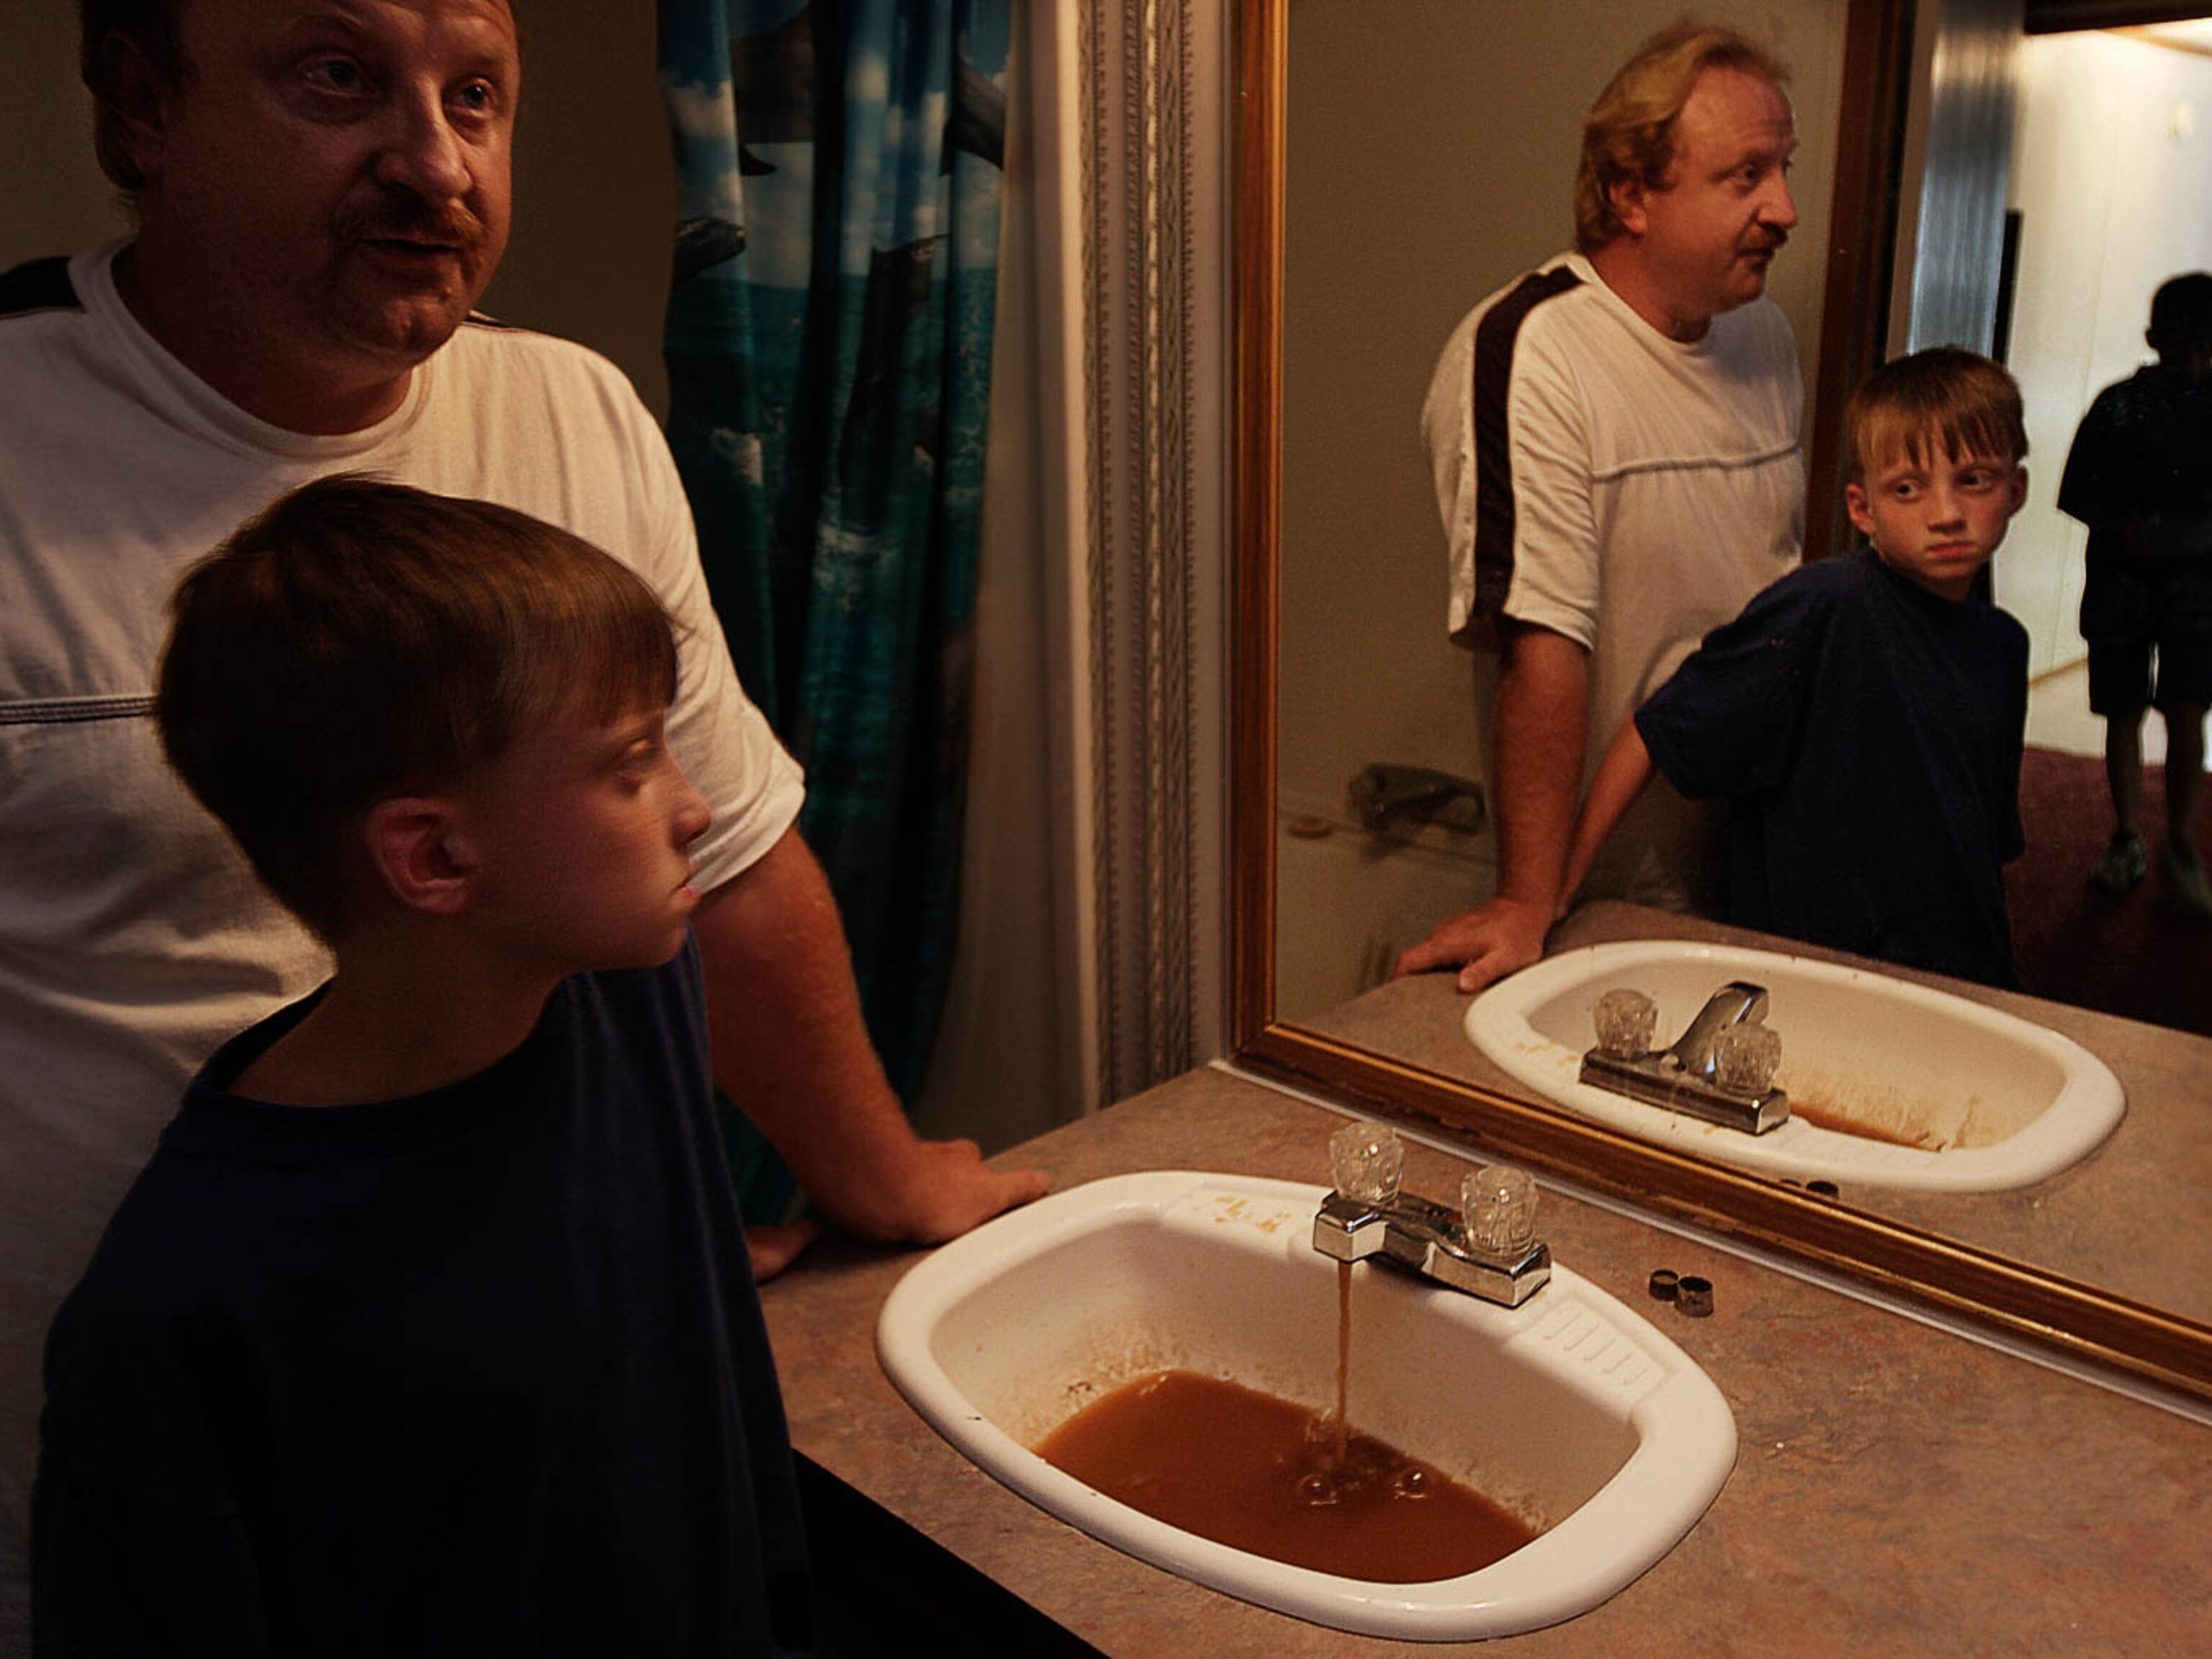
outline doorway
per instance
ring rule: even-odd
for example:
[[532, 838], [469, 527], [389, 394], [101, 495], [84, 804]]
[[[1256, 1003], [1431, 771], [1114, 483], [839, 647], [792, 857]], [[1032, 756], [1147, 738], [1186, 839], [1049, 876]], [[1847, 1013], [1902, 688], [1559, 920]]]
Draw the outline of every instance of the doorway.
[[[2182, 23], [2028, 35], [2015, 60], [2016, 104], [2008, 201], [2020, 228], [2006, 356], [2026, 398], [2032, 489], [1994, 568], [1998, 601], [2027, 626], [2032, 641], [2030, 742], [2073, 752], [2099, 753], [2102, 724], [2087, 714], [2082, 645], [2076, 625], [2087, 530], [2056, 508], [2058, 482], [2075, 427], [2097, 392], [2150, 359], [2143, 336], [2152, 291], [2173, 274], [2212, 266], [2212, 17]], [[2154, 718], [2145, 727], [2146, 759], [2162, 757], [2163, 730]]]

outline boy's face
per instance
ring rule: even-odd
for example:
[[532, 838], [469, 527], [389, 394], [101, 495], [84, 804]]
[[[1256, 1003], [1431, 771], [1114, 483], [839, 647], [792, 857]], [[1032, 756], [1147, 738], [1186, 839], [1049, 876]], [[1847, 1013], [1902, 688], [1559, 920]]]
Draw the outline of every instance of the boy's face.
[[520, 972], [549, 971], [560, 977], [586, 969], [657, 965], [677, 952], [696, 903], [688, 847], [708, 826], [710, 810], [665, 744], [665, 709], [654, 705], [601, 724], [567, 713], [526, 733], [458, 793], [475, 869], [474, 915]]
[[1923, 465], [1900, 453], [1846, 488], [1846, 505], [1852, 524], [1869, 538], [1884, 564], [1933, 594], [1956, 602], [1968, 598], [1976, 573], [1986, 564], [2003, 538], [2008, 521], [2024, 501], [2027, 472], [2015, 463], [1985, 456], [1952, 457], [1931, 452]]

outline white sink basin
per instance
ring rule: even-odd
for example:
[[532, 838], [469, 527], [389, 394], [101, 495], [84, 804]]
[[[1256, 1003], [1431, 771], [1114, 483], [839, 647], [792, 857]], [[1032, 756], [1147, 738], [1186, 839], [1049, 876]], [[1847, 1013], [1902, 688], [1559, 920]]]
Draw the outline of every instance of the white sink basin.
[[[2125, 1097], [2112, 1072], [2081, 1046], [2050, 1030], [1965, 999], [1876, 973], [1774, 952], [1679, 940], [1640, 940], [1585, 946], [1540, 962], [1477, 995], [1466, 1013], [1466, 1031], [1484, 1054], [1522, 1084], [1569, 1110], [1653, 1141], [1764, 1173], [1895, 1188], [1991, 1191], [2027, 1186], [2063, 1170], [2092, 1152], [2122, 1119]], [[1921, 1140], [1911, 1146], [1793, 1119], [1761, 1135], [1711, 1125], [1579, 1082], [1580, 1056], [1595, 1043], [1590, 1006], [1603, 991], [1630, 987], [1658, 1001], [1658, 1044], [1674, 1042], [1713, 992], [1731, 980], [1747, 980], [1770, 991], [1765, 1022], [1781, 1036], [1783, 1060], [1777, 1084], [1808, 1109], [1842, 1108], [1876, 1133]]]
[[910, 1271], [886, 1301], [878, 1330], [884, 1371], [920, 1414], [961, 1452], [1026, 1498], [1090, 1535], [1184, 1577], [1258, 1604], [1346, 1631], [1407, 1639], [1476, 1639], [1551, 1625], [1598, 1605], [1661, 1559], [1698, 1521], [1734, 1467], [1735, 1422], [1718, 1390], [1684, 1353], [1639, 1316], [1562, 1266], [1531, 1301], [1511, 1311], [1365, 1263], [1354, 1269], [1349, 1416], [1353, 1428], [1374, 1435], [1548, 1527], [1534, 1540], [1486, 1568], [1454, 1579], [1407, 1584], [1364, 1582], [1283, 1564], [1193, 1535], [1110, 1498], [1047, 1463], [1029, 1448], [1099, 1395], [1150, 1371], [1179, 1367], [1240, 1382], [1316, 1411], [1334, 1410], [1338, 1317], [1337, 1266], [1310, 1244], [1322, 1188], [1258, 1178], [1172, 1171], [1116, 1176], [1046, 1198], [940, 1249]]

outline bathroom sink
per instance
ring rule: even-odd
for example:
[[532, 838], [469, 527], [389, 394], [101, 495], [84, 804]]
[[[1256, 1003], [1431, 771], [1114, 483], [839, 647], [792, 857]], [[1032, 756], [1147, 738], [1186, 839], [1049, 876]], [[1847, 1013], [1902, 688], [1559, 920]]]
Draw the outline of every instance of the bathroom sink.
[[[1975, 1192], [2016, 1188], [2049, 1178], [2088, 1155], [2124, 1114], [2124, 1092], [2109, 1068], [2070, 1039], [1998, 1010], [1878, 972], [1771, 951], [1681, 940], [1633, 940], [1580, 947], [1537, 963], [1476, 996], [1465, 1015], [1466, 1032], [1484, 1054], [1520, 1083], [1567, 1109], [1656, 1143], [1775, 1176], [1886, 1188]], [[1656, 1000], [1661, 1043], [1680, 1032], [1717, 988], [1738, 979], [1763, 986], [1771, 995], [1764, 1021], [1781, 1036], [1780, 1086], [1791, 1100], [1791, 1118], [1763, 1134], [1709, 1124], [1580, 1081], [1580, 1057], [1595, 1043], [1591, 1007], [1602, 992], [1627, 987]]]
[[1561, 1265], [1534, 1298], [1510, 1310], [1367, 1263], [1352, 1268], [1350, 1424], [1475, 1487], [1540, 1529], [1534, 1540], [1479, 1571], [1429, 1583], [1372, 1583], [1287, 1565], [1184, 1532], [1109, 1498], [1048, 1463], [1030, 1448], [1095, 1398], [1133, 1379], [1172, 1367], [1230, 1380], [1318, 1412], [1334, 1408], [1339, 1269], [1310, 1243], [1323, 1188], [1244, 1176], [1166, 1170], [1109, 1178], [1048, 1197], [940, 1248], [903, 1277], [883, 1308], [877, 1345], [884, 1370], [917, 1412], [959, 1451], [1025, 1498], [1097, 1539], [1164, 1569], [1239, 1598], [1338, 1629], [1402, 1639], [1476, 1639], [1555, 1624], [1601, 1603], [1663, 1557], [1696, 1523], [1734, 1467], [1735, 1425], [1720, 1392], [1683, 1352], [1638, 1315]]

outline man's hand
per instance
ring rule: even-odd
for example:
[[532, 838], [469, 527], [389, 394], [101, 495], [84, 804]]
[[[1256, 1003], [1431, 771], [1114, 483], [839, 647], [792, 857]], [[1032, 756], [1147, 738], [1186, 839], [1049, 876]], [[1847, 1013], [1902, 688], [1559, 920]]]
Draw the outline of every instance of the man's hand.
[[1501, 896], [1439, 925], [1424, 941], [1402, 952], [1395, 967], [1393, 978], [1443, 968], [1458, 967], [1457, 988], [1463, 993], [1475, 993], [1540, 958], [1553, 918], [1549, 907], [1534, 906]]
[[1458, 966], [1458, 990], [1473, 994], [1538, 959], [1558, 910], [1560, 876], [1574, 820], [1582, 768], [1589, 673], [1587, 652], [1580, 644], [1546, 628], [1508, 623], [1504, 627], [1505, 653], [1499, 677], [1495, 720], [1494, 787], [1498, 823], [1499, 892], [1489, 901], [1438, 926], [1425, 940], [1401, 954], [1393, 976]]
[[776, 1276], [818, 1237], [821, 1226], [811, 1218], [791, 1224], [762, 1224], [746, 1227], [744, 1237], [756, 1283], [764, 1283]]
[[[880, 1189], [881, 1204], [849, 1209], [837, 1218], [843, 1228], [871, 1241], [934, 1244], [954, 1238], [1006, 1210], [1042, 1197], [1050, 1188], [1049, 1177], [1038, 1170], [994, 1170], [983, 1162], [978, 1146], [970, 1140], [931, 1141], [916, 1139], [912, 1144], [910, 1173]], [[821, 1235], [821, 1223], [809, 1218], [790, 1224], [762, 1224], [747, 1227], [745, 1238], [757, 1283], [764, 1283], [780, 1273]]]
[[915, 1139], [901, 1164], [902, 1173], [873, 1194], [854, 1194], [836, 1217], [840, 1224], [860, 1237], [878, 1241], [933, 1244], [950, 1240], [1010, 1208], [1032, 1201], [1050, 1190], [1049, 1178], [1039, 1170], [995, 1170], [984, 1163], [976, 1143], [965, 1139], [939, 1141]]

